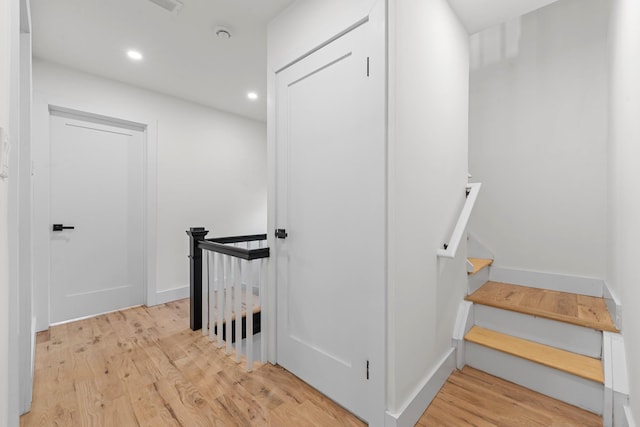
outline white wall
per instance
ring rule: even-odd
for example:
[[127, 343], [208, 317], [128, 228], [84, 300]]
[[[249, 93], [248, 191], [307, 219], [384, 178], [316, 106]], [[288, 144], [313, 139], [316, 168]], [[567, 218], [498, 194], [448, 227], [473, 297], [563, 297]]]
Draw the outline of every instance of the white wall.
[[465, 242], [461, 245], [457, 259], [437, 261], [436, 252], [449, 238], [464, 202], [464, 191], [467, 180], [468, 90], [468, 35], [446, 1], [397, 0], [390, 2], [389, 82], [389, 121], [388, 296], [388, 410], [392, 413], [400, 412], [413, 397], [422, 383], [450, 349], [455, 315], [466, 288], [466, 272], [464, 264]]
[[640, 3], [636, 0], [614, 0], [610, 24], [610, 75], [609, 80], [610, 96], [609, 119], [609, 232], [610, 236], [607, 253], [608, 266], [607, 281], [611, 289], [622, 302], [622, 333], [625, 338], [629, 375], [631, 409], [636, 422], [640, 421], [640, 333], [640, 312], [635, 305], [640, 303], [640, 273], [637, 256], [640, 237], [640, 194], [636, 185], [640, 180], [640, 169], [637, 164], [640, 156], [640, 66]]
[[[157, 289], [159, 293], [187, 286], [189, 282], [187, 228], [201, 225], [211, 231], [208, 237], [266, 232], [266, 124], [181, 100], [79, 72], [54, 64], [36, 59], [33, 65], [34, 97], [42, 102], [50, 102], [60, 105], [85, 106], [114, 114], [117, 118], [142, 117], [157, 122]], [[48, 123], [34, 122], [34, 129], [48, 128]], [[46, 308], [39, 304], [37, 312], [42, 313]], [[37, 175], [35, 179], [49, 179]], [[42, 120], [39, 114], [33, 120]]]
[[19, 99], [20, 77], [20, 3], [16, 0], [0, 2], [0, 125], [9, 137], [13, 152], [9, 158], [9, 179], [0, 178], [0, 426], [17, 426], [19, 422], [19, 372], [20, 366], [18, 349], [19, 345], [18, 324], [18, 283], [16, 279], [17, 257], [9, 251], [10, 245], [15, 245], [15, 233], [12, 233], [17, 223], [15, 216], [16, 209], [18, 160], [15, 150], [20, 150], [20, 104]]
[[470, 86], [469, 163], [473, 179], [484, 184], [469, 228], [496, 254], [495, 266], [603, 278], [606, 266], [606, 232], [607, 32], [608, 2], [600, 0], [562, 0], [505, 25], [471, 36], [472, 66]]
[[[0, 425], [8, 425], [9, 415], [8, 399], [9, 371], [9, 275], [8, 268], [9, 264], [8, 255], [8, 182], [0, 178]], [[5, 131], [9, 131], [10, 111], [9, 97], [10, 87], [10, 74], [11, 66], [10, 53], [11, 27], [9, 2], [2, 1], [0, 5], [0, 125]]]

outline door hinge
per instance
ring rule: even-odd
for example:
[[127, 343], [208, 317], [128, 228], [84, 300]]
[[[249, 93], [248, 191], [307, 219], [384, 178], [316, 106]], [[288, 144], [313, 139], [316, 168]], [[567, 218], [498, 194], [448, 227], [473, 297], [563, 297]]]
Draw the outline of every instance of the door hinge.
[[367, 57], [366, 68], [366, 72], [368, 78], [370, 75], [370, 57]]
[[366, 379], [369, 380], [370, 376], [369, 372], [370, 364], [369, 360], [367, 360], [366, 363]]

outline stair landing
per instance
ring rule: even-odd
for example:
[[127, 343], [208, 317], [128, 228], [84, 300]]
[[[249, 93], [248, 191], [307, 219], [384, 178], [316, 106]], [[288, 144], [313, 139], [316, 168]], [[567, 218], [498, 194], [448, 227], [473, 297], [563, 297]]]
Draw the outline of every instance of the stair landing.
[[600, 416], [578, 408], [466, 366], [460, 371], [455, 371], [450, 377], [417, 423], [415, 427], [442, 426], [565, 426], [602, 427], [603, 423]]
[[575, 294], [490, 281], [464, 299], [475, 303], [540, 317], [604, 331], [619, 332], [610, 316], [603, 298]]

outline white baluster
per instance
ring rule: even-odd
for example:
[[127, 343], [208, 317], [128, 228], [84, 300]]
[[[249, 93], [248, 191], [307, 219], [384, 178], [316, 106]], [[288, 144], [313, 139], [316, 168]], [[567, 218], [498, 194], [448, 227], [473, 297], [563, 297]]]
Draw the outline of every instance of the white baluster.
[[225, 327], [226, 355], [231, 355], [232, 351], [232, 302], [233, 278], [231, 266], [231, 257], [226, 255], [224, 256], [225, 262], [225, 280], [224, 284], [225, 302], [225, 312], [226, 320]]
[[254, 305], [253, 290], [253, 275], [255, 263], [255, 259], [254, 261], [244, 261], [245, 265], [244, 271], [246, 272], [245, 284], [246, 288], [245, 294], [246, 320], [246, 355], [247, 371], [251, 373], [253, 366], [253, 309]]
[[[267, 361], [267, 339], [268, 335], [267, 331], [266, 306], [266, 289], [267, 259], [262, 257], [259, 261], [260, 268], [258, 278], [260, 309], [261, 329], [260, 347], [261, 347], [261, 361], [264, 365]], [[261, 247], [263, 247], [263, 241], [261, 241]]]
[[203, 263], [202, 261], [202, 310], [201, 317], [202, 326], [201, 331], [203, 336], [206, 336], [208, 332], [209, 320], [209, 315], [208, 311], [209, 301], [208, 295], [209, 283], [209, 269], [208, 260], [210, 251], [204, 249], [202, 252]]
[[240, 362], [242, 354], [242, 305], [241, 307], [242, 299], [242, 277], [241, 258], [234, 258], [234, 287], [235, 295], [234, 299], [235, 305], [235, 335], [236, 353], [235, 358], [236, 362]]
[[208, 317], [209, 321], [208, 330], [209, 341], [213, 343], [215, 335], [215, 325], [216, 303], [217, 274], [216, 259], [216, 253], [214, 252], [207, 251], [207, 263], [209, 267], [209, 302]]
[[217, 345], [218, 349], [223, 347], [223, 337], [224, 307], [224, 258], [222, 254], [216, 252], [215, 256], [216, 260], [216, 279], [217, 283], [216, 290], [216, 307]]

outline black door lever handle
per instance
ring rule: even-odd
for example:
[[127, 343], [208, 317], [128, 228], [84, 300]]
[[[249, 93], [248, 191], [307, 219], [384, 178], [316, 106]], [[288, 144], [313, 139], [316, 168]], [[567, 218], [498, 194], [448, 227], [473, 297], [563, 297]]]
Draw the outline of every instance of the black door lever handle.
[[288, 235], [285, 229], [276, 229], [275, 236], [276, 238], [281, 239], [285, 239]]
[[53, 224], [53, 231], [62, 231], [66, 229], [75, 229], [75, 227], [73, 226], [65, 226], [62, 224]]

